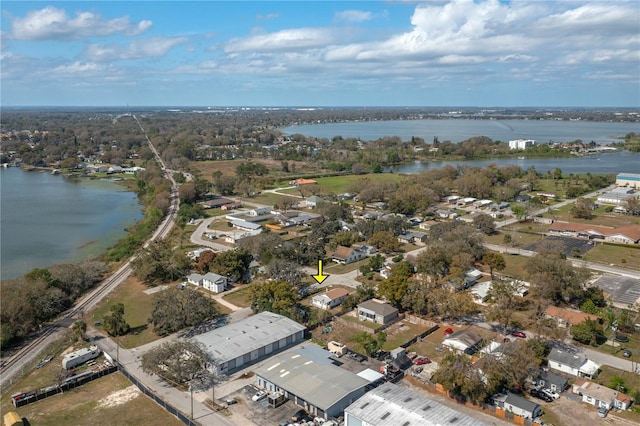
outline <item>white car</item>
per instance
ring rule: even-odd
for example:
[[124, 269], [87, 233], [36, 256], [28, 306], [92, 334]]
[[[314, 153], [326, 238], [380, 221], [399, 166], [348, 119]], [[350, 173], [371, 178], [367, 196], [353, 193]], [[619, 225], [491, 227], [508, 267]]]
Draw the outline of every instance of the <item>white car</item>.
[[259, 401], [263, 399], [267, 396], [267, 393], [264, 391], [259, 391], [253, 395], [251, 399], [255, 402]]
[[551, 397], [554, 399], [556, 399], [560, 398], [560, 394], [556, 392], [549, 389], [541, 389], [542, 392]]

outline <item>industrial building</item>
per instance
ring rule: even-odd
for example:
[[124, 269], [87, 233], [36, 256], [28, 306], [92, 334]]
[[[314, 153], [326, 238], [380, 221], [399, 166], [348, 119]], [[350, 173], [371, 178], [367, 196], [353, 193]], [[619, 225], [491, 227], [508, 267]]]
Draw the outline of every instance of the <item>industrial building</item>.
[[441, 425], [464, 426], [483, 426], [485, 423], [430, 399], [417, 394], [407, 389], [391, 383], [386, 383], [370, 391], [345, 409], [345, 426], [432, 426]]
[[276, 353], [286, 348], [304, 341], [304, 326], [286, 317], [266, 311], [236, 322], [194, 337], [195, 340], [203, 344], [212, 358], [213, 362], [212, 371], [217, 374], [226, 374], [253, 363], [271, 354]]
[[309, 344], [272, 357], [254, 370], [256, 375], [257, 385], [271, 392], [279, 392], [314, 416], [325, 418], [341, 416], [345, 408], [365, 394], [365, 388], [371, 381], [335, 365], [335, 361], [330, 358], [333, 354], [313, 344]]

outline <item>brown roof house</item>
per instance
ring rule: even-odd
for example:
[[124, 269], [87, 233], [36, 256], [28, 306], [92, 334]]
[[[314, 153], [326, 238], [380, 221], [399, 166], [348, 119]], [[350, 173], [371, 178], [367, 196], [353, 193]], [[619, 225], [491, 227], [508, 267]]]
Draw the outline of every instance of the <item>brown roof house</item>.
[[367, 257], [366, 251], [365, 251], [360, 248], [351, 248], [343, 246], [338, 246], [336, 250], [332, 256], [332, 260], [337, 263], [345, 264], [349, 264], [358, 261]]
[[311, 301], [311, 305], [325, 310], [331, 309], [343, 302], [349, 294], [347, 290], [343, 288], [334, 288], [324, 293], [313, 296]]
[[601, 319], [595, 315], [553, 306], [548, 306], [545, 312], [545, 317], [554, 319], [559, 327], [569, 328], [573, 325], [579, 324], [589, 319], [597, 322], [601, 322]]
[[358, 318], [362, 321], [369, 321], [384, 325], [388, 324], [398, 317], [399, 311], [390, 304], [378, 299], [371, 299], [361, 303], [357, 306], [358, 312]]
[[609, 410], [614, 408], [620, 410], [625, 410], [632, 404], [632, 398], [625, 394], [590, 381], [582, 379], [579, 379], [574, 382], [572, 389], [574, 393], [582, 396], [582, 401], [591, 404], [598, 408], [604, 407]]

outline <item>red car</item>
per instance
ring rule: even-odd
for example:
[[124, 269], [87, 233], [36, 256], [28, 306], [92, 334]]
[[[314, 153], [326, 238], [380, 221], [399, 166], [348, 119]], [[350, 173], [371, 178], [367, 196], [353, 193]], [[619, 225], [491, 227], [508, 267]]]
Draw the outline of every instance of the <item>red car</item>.
[[447, 327], [443, 332], [444, 335], [449, 335], [453, 333], [453, 329], [451, 327]]
[[413, 364], [416, 365], [422, 365], [426, 364], [431, 363], [430, 359], [426, 357], [418, 357], [413, 360]]
[[521, 331], [512, 331], [511, 334], [512, 336], [521, 338], [525, 338], [527, 337], [525, 333]]

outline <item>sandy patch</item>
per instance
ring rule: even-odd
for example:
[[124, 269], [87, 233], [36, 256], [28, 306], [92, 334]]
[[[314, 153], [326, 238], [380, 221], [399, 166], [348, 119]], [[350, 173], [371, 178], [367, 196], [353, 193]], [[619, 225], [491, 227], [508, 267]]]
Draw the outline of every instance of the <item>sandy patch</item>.
[[133, 385], [121, 390], [113, 392], [104, 398], [98, 401], [98, 408], [107, 408], [112, 407], [126, 403], [131, 400], [137, 397], [142, 392], [134, 385]]

